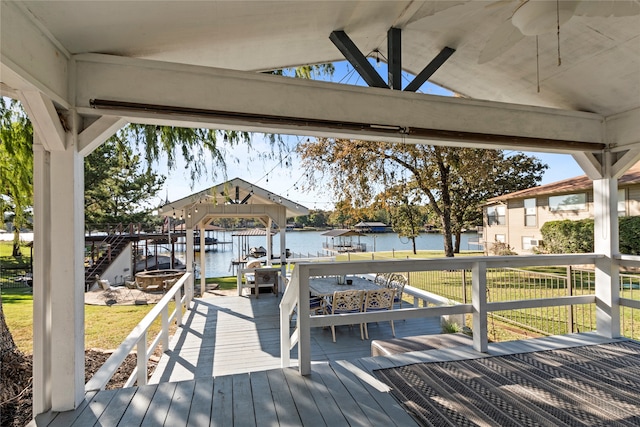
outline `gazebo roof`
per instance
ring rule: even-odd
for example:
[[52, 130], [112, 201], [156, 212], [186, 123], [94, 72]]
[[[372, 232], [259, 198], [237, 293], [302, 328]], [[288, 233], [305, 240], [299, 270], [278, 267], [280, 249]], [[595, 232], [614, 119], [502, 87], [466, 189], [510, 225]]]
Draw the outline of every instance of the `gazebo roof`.
[[195, 209], [199, 206], [204, 204], [215, 205], [239, 205], [262, 206], [268, 205], [285, 206], [287, 217], [307, 215], [309, 212], [308, 208], [285, 198], [275, 193], [262, 188], [256, 185], [239, 178], [235, 178], [225, 182], [164, 205], [158, 210], [160, 214], [166, 216], [173, 215], [174, 212], [184, 215], [191, 209]]
[[321, 234], [324, 236], [334, 237], [355, 236], [360, 236], [364, 235], [364, 234], [356, 230], [348, 229], [334, 229], [328, 231], [324, 233]]

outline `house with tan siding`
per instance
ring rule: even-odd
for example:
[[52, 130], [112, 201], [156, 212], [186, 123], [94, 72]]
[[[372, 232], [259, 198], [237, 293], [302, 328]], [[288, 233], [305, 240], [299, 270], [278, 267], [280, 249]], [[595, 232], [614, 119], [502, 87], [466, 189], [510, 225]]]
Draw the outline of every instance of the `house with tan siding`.
[[[483, 229], [481, 237], [487, 253], [491, 254], [491, 248], [497, 242], [505, 243], [518, 254], [531, 254], [542, 244], [541, 228], [547, 221], [566, 220], [564, 219], [576, 220], [593, 217], [593, 182], [585, 175], [564, 180], [499, 196], [488, 200], [483, 209]], [[618, 216], [640, 216], [640, 161], [626, 172], [618, 181]]]

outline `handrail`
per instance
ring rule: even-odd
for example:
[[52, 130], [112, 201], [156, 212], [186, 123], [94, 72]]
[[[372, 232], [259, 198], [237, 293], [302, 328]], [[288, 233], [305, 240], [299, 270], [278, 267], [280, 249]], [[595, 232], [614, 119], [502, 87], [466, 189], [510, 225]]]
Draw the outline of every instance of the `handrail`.
[[[282, 368], [290, 366], [290, 349], [298, 343], [298, 323], [296, 320], [296, 327], [290, 337], [289, 333], [290, 318], [299, 303], [299, 286], [291, 286], [290, 284], [284, 288], [282, 299], [280, 302], [280, 329], [281, 337], [280, 341], [281, 347], [281, 364]], [[291, 280], [298, 284], [298, 269], [294, 268], [292, 272]]]
[[[486, 352], [488, 347], [487, 316], [490, 312], [513, 308], [543, 307], [588, 304], [596, 302], [596, 295], [565, 296], [527, 300], [487, 302], [487, 281], [486, 272], [488, 268], [502, 268], [534, 266], [594, 264], [605, 255], [591, 254], [473, 257], [393, 260], [314, 263], [301, 263], [297, 264], [281, 305], [281, 355], [283, 368], [289, 366], [289, 353], [296, 341], [298, 345], [299, 372], [304, 376], [310, 373], [310, 327], [347, 325], [347, 324], [430, 317], [448, 315], [473, 314], [473, 346], [476, 351]], [[443, 305], [435, 307], [416, 307], [376, 312], [333, 315], [310, 315], [308, 305], [309, 278], [314, 276], [333, 275], [364, 275], [372, 273], [385, 273], [462, 269], [472, 270], [472, 304]], [[298, 316], [293, 334], [289, 335], [288, 317], [298, 305]], [[294, 288], [299, 289], [296, 296]]]
[[[166, 293], [162, 298], [131, 332], [103, 365], [85, 385], [85, 392], [103, 390], [117, 370], [121, 366], [128, 354], [137, 346], [137, 367], [126, 382], [125, 386], [131, 386], [137, 378], [138, 385], [145, 385], [147, 381], [147, 362], [158, 344], [161, 343], [164, 351], [168, 350], [168, 326], [174, 318], [179, 326], [183, 315], [183, 304], [187, 310], [190, 305], [192, 292], [189, 288], [194, 281], [189, 280], [192, 273], [185, 273]], [[162, 319], [162, 328], [151, 344], [147, 349], [147, 334], [149, 329], [160, 315]], [[177, 302], [174, 310], [169, 316], [168, 311], [168, 304], [173, 298]]]

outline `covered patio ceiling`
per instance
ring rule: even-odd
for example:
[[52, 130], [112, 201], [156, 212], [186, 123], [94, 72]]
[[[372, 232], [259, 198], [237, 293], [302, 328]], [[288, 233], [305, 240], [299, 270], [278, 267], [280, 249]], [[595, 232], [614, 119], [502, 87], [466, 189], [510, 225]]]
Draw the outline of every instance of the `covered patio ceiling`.
[[[110, 130], [130, 121], [316, 135], [456, 145], [472, 144], [488, 147], [560, 152], [600, 152], [605, 149], [623, 152], [638, 145], [640, 130], [640, 7], [637, 1], [581, 1], [560, 29], [559, 40], [554, 32], [524, 37], [511, 21], [522, 2], [515, 1], [216, 1], [112, 2], [36, 1], [2, 2], [2, 85], [4, 93], [28, 93], [37, 88], [50, 98], [58, 110], [76, 106], [86, 129], [101, 116], [101, 126], [94, 126], [94, 134], [111, 125]], [[362, 54], [386, 59], [395, 54], [403, 70], [417, 75], [446, 47], [456, 51], [429, 80], [469, 99], [441, 99], [394, 90], [367, 88], [337, 89], [334, 84], [293, 81], [254, 72], [344, 60], [344, 56], [329, 38], [333, 31], [344, 31]], [[387, 31], [393, 27], [402, 31], [398, 52], [388, 52]], [[27, 96], [29, 108], [51, 110], [52, 106]], [[67, 79], [68, 69], [75, 69], [77, 85]], [[607, 120], [608, 131], [605, 137], [599, 128]], [[33, 68], [34, 57], [44, 66]], [[93, 146], [85, 145], [82, 152], [93, 150]]]

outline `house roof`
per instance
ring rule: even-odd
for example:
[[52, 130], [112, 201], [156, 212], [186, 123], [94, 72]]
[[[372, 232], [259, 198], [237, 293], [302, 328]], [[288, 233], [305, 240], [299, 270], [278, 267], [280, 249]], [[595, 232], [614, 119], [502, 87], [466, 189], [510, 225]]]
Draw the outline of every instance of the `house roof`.
[[172, 202], [166, 204], [159, 209], [159, 212], [164, 215], [171, 215], [174, 211], [184, 213], [184, 211], [197, 208], [199, 204], [230, 205], [246, 204], [251, 205], [280, 205], [285, 207], [287, 217], [296, 216], [307, 215], [309, 212], [308, 208], [270, 191], [244, 180], [240, 178], [235, 178]]
[[359, 228], [364, 227], [386, 227], [388, 226], [384, 223], [380, 222], [361, 222], [357, 224], [353, 227]]
[[364, 234], [356, 230], [348, 229], [334, 229], [328, 231], [324, 233], [321, 234], [324, 236], [334, 237], [355, 236], [359, 236], [364, 235]]
[[[527, 198], [541, 195], [562, 194], [585, 190], [591, 190], [593, 186], [593, 182], [585, 175], [579, 176], [547, 184], [506, 194], [489, 199], [486, 204], [489, 204], [517, 198]], [[619, 178], [618, 185], [622, 186], [640, 183], [640, 162], [638, 162]]]

